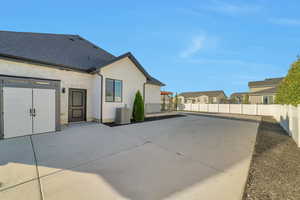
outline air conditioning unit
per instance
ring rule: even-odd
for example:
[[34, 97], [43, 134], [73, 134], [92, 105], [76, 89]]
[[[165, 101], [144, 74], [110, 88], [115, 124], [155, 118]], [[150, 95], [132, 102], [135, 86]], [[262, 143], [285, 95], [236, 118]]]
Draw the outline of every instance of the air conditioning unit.
[[121, 108], [116, 108], [116, 116], [115, 123], [118, 124], [127, 124], [131, 123], [131, 110], [126, 106]]

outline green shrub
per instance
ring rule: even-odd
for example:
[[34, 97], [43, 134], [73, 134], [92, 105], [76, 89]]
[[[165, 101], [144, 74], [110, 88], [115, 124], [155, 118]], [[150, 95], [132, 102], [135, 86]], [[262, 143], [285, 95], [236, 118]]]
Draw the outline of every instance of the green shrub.
[[249, 100], [249, 95], [247, 93], [244, 97], [243, 102], [243, 104], [249, 104], [250, 103]]
[[238, 102], [237, 97], [233, 97], [231, 98], [229, 103], [234, 104], [236, 104]]
[[275, 103], [280, 104], [290, 104], [295, 106], [299, 104], [300, 104], [300, 60], [298, 57], [298, 60], [292, 64], [291, 68], [289, 70], [287, 75], [283, 80], [278, 87], [277, 94], [275, 99]]
[[144, 102], [141, 94], [140, 91], [136, 91], [138, 92], [136, 93], [133, 107], [133, 111], [132, 116], [133, 114], [133, 120], [136, 122], [144, 121]]
[[176, 93], [174, 101], [174, 109], [177, 110], [179, 102], [178, 99], [178, 94]]

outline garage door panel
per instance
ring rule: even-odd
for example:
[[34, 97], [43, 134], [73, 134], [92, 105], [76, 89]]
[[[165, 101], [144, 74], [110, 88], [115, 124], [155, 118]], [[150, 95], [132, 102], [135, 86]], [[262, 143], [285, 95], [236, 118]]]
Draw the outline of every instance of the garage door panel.
[[39, 133], [50, 132], [55, 131], [55, 90], [53, 89], [33, 89], [33, 107], [35, 110], [35, 117], [33, 117], [33, 133]]
[[20, 136], [30, 134], [32, 134], [32, 117], [30, 114], [30, 110], [32, 107], [32, 88], [23, 88], [3, 87], [3, 105], [4, 117], [4, 137], [6, 138]]

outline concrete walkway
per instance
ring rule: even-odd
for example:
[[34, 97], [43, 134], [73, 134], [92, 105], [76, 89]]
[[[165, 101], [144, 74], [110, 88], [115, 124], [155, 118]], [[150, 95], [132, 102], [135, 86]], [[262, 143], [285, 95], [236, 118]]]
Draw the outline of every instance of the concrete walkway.
[[96, 199], [102, 199], [109, 200], [113, 199], [150, 200], [170, 199], [191, 200], [198, 199], [221, 200], [241, 200], [257, 132], [258, 122], [217, 118], [189, 115], [189, 116], [116, 127], [112, 128], [97, 124], [81, 124], [73, 125], [58, 133], [43, 134], [4, 140], [0, 141], [0, 199], [15, 200], [35, 200]]

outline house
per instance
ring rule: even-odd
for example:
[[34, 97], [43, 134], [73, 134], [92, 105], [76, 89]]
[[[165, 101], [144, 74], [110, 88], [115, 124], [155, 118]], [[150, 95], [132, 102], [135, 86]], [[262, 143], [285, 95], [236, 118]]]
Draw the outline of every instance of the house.
[[[145, 105], [160, 104], [160, 89], [164, 84], [151, 76], [131, 53], [126, 53], [120, 56], [115, 56], [78, 35], [33, 33], [0, 31], [0, 97], [1, 101], [0, 110], [2, 114], [0, 120], [0, 137], [5, 138], [31, 134], [48, 132], [60, 130], [62, 124], [85, 121], [108, 122], [114, 121], [116, 108], [125, 106], [132, 108], [136, 92], [140, 91], [143, 96]], [[155, 112], [160, 111], [160, 107], [154, 106], [147, 112]]]
[[264, 80], [260, 81], [253, 81], [248, 83], [249, 89], [250, 90], [249, 95], [249, 102], [252, 104], [272, 104], [275, 102], [275, 98], [277, 90], [277, 87], [283, 79], [283, 77], [278, 77], [280, 78], [268, 78]]
[[231, 94], [230, 99], [230, 103], [237, 104], [241, 104], [245, 102], [247, 97], [249, 100], [249, 96], [248, 92], [239, 92]]
[[179, 103], [193, 103], [208, 104], [208, 103], [212, 104], [219, 103], [223, 103], [227, 98], [223, 90], [217, 90], [215, 91], [208, 91], [190, 92], [184, 92], [178, 95], [178, 99]]
[[167, 110], [171, 110], [172, 108], [172, 99], [173, 93], [168, 91], [161, 91], [161, 101], [162, 109], [163, 111]]

